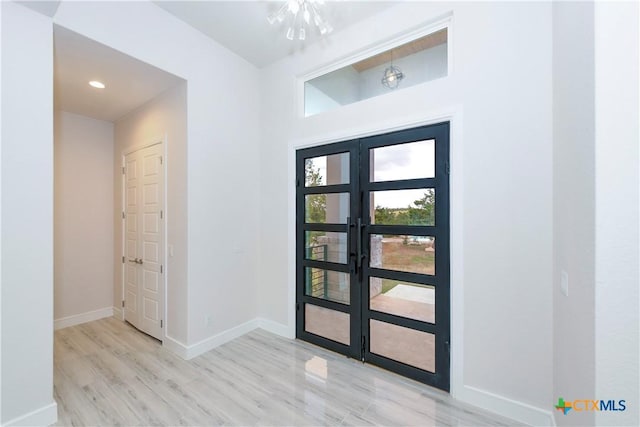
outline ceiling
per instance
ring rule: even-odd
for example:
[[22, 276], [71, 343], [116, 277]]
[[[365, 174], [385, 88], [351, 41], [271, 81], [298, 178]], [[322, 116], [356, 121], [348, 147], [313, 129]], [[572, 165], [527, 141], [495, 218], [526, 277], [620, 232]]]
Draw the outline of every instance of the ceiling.
[[[54, 83], [56, 108], [106, 121], [115, 121], [183, 80], [175, 76], [59, 26], [54, 27]], [[320, 35], [314, 31], [308, 31], [306, 42], [286, 40], [286, 24], [270, 26], [266, 17], [284, 4], [284, 0], [274, 1], [213, 1], [153, 1], [156, 5], [203, 33], [258, 67], [263, 67], [298, 51], [320, 39]], [[342, 29], [391, 7], [398, 3], [391, 1], [326, 1], [323, 16], [333, 26], [334, 32], [327, 38], [336, 38]], [[54, 16], [61, 1], [20, 1], [23, 5], [46, 15]], [[99, 80], [106, 84], [106, 89], [96, 89], [88, 85], [89, 80]]]
[[41, 13], [50, 17], [54, 16], [60, 4], [60, 1], [48, 0], [44, 1], [30, 0], [15, 1], [18, 3], [31, 9], [37, 12]]
[[[309, 31], [305, 42], [288, 40], [285, 36], [287, 30], [286, 23], [271, 26], [266, 19], [268, 15], [279, 8], [285, 1], [281, 1], [154, 1], [155, 4], [221, 44], [253, 64], [261, 68], [289, 55], [320, 38], [318, 33]], [[334, 28], [334, 32], [327, 37], [334, 37], [341, 30], [355, 23], [395, 5], [398, 1], [326, 1], [323, 15]]]
[[[56, 108], [106, 121], [115, 121], [183, 80], [171, 74], [61, 27], [54, 26], [54, 96]], [[95, 89], [87, 83], [92, 80], [98, 80], [106, 85], [106, 89]]]

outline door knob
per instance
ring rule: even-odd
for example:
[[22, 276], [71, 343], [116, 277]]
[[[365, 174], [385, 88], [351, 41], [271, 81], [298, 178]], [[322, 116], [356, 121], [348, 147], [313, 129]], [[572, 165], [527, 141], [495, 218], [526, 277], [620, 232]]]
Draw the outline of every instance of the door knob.
[[138, 259], [137, 257], [136, 259], [136, 263], [141, 264], [143, 264], [143, 262], [142, 258]]
[[132, 263], [138, 263], [138, 259], [137, 258], [135, 259], [129, 259], [128, 261]]

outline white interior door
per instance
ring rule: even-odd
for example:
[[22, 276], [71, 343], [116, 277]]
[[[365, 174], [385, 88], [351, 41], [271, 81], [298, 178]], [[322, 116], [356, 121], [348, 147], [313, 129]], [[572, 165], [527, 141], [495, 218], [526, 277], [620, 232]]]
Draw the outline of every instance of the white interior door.
[[124, 168], [125, 176], [125, 246], [124, 251], [125, 287], [124, 292], [125, 320], [144, 332], [158, 339], [162, 339], [164, 296], [163, 264], [164, 254], [164, 217], [163, 213], [164, 197], [164, 171], [162, 155], [162, 144], [156, 144], [126, 155]]

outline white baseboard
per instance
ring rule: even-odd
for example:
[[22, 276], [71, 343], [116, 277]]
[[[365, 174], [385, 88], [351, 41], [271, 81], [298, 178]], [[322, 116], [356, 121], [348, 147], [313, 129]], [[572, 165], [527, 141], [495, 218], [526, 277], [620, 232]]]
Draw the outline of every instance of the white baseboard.
[[474, 387], [466, 385], [455, 394], [457, 399], [471, 405], [476, 406], [497, 414], [531, 426], [555, 426], [555, 420], [551, 410], [546, 410], [521, 402]]
[[124, 321], [124, 311], [119, 307], [115, 307], [114, 305], [113, 310], [113, 317], [117, 318], [116, 319]]
[[53, 402], [43, 407], [8, 421], [2, 425], [2, 427], [19, 426], [48, 426], [57, 422], [57, 403]]
[[100, 319], [113, 316], [113, 307], [107, 307], [101, 309], [79, 314], [58, 319], [54, 320], [54, 329], [56, 330]]
[[242, 324], [217, 334], [191, 345], [187, 345], [174, 338], [167, 335], [163, 341], [163, 346], [175, 354], [186, 360], [189, 360], [243, 335], [257, 328], [260, 328], [280, 336], [291, 339], [295, 338], [295, 331], [293, 331], [286, 325], [263, 318], [256, 318]]
[[163, 347], [167, 349], [180, 357], [186, 360], [188, 355], [188, 346], [185, 344], [167, 335], [166, 334], [162, 342]]
[[258, 327], [264, 330], [283, 337], [290, 339], [295, 339], [295, 327], [291, 328], [287, 325], [282, 324], [268, 319], [262, 318], [257, 318]]
[[196, 357], [245, 334], [258, 327], [258, 322], [256, 318], [232, 328], [224, 331], [191, 345], [187, 349], [187, 360]]
[[237, 326], [219, 333], [196, 343], [191, 345], [186, 345], [168, 336], [165, 337], [163, 344], [168, 349], [184, 359], [189, 360], [202, 354], [243, 335], [258, 327], [258, 319], [254, 319]]

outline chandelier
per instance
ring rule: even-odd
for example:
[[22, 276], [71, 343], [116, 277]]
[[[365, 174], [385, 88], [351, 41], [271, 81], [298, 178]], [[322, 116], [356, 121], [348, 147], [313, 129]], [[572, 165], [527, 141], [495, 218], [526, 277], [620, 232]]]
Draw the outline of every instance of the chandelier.
[[300, 40], [305, 40], [307, 33], [307, 27], [312, 25], [316, 27], [322, 36], [331, 33], [333, 30], [332, 26], [322, 17], [321, 10], [324, 5], [324, 0], [287, 0], [278, 10], [267, 17], [268, 22], [271, 24], [287, 22], [288, 28], [286, 35], [287, 39], [292, 40], [297, 37]]

